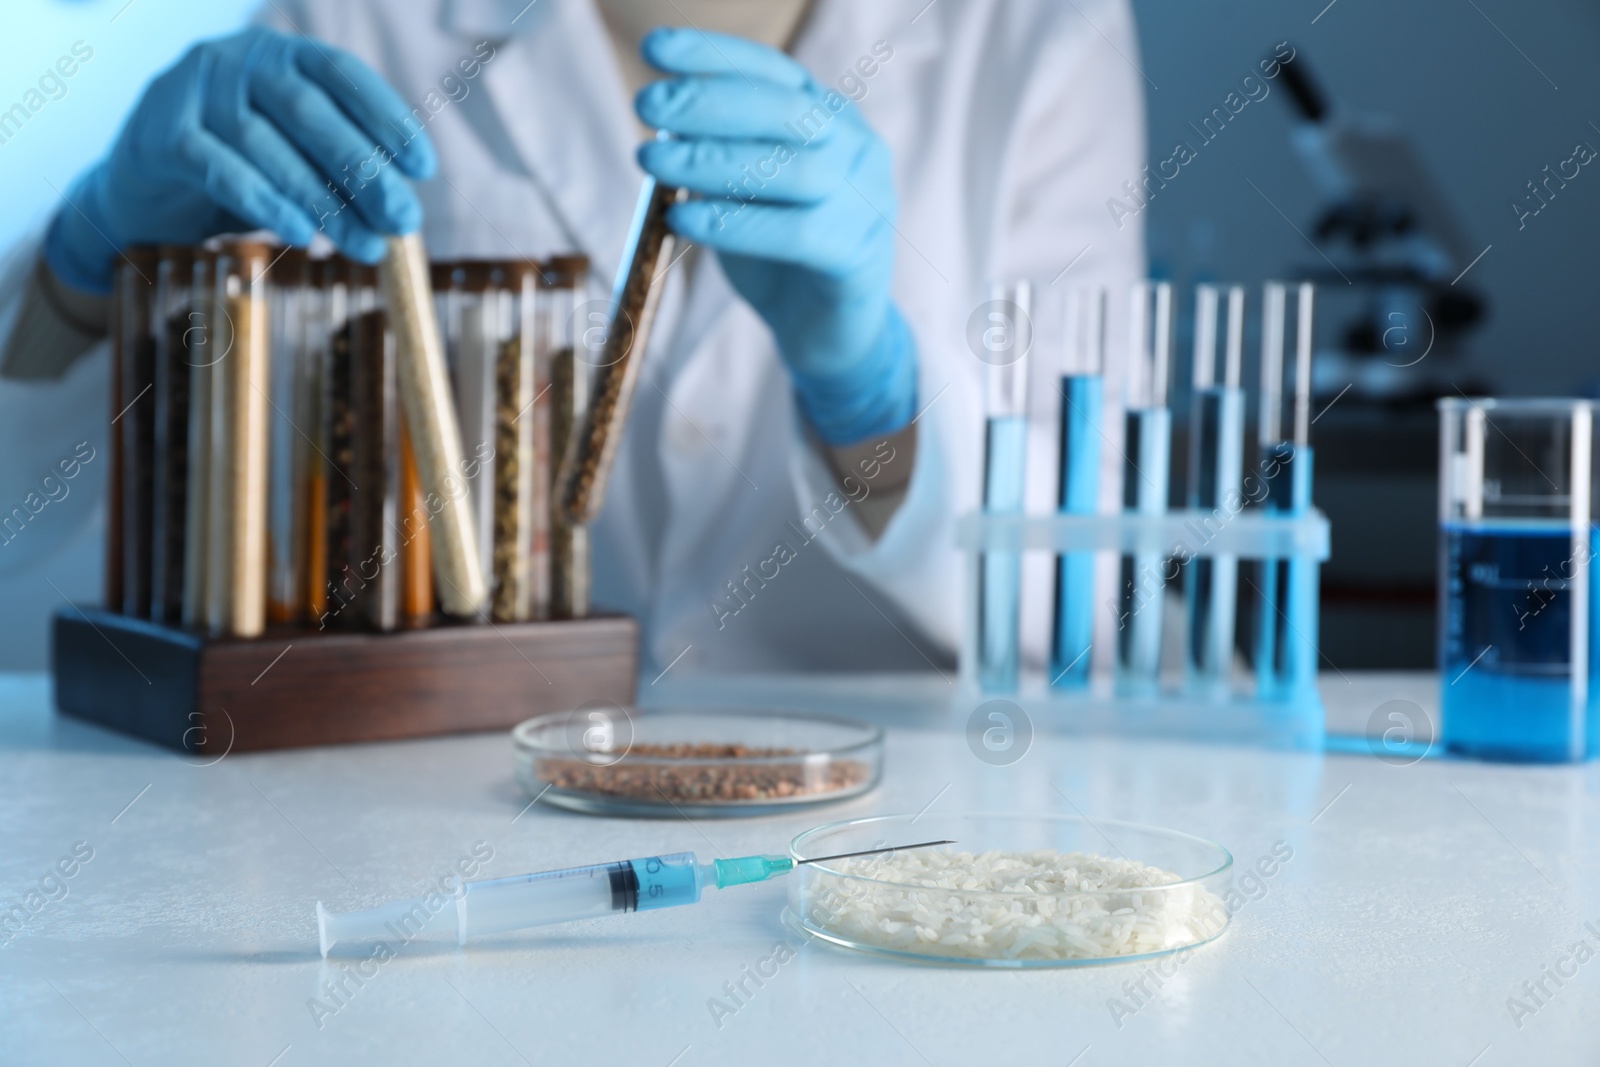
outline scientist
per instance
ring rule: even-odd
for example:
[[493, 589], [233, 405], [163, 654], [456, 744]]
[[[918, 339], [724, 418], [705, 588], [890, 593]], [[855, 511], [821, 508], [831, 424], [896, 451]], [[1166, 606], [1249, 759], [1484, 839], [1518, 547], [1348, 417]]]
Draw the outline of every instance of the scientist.
[[[1143, 166], [1142, 96], [1126, 0], [536, 0], [375, 0], [355, 5], [273, 0], [250, 30], [196, 46], [144, 90], [106, 157], [72, 185], [38, 244], [14, 250], [6, 266], [0, 394], [0, 506], [6, 509], [82, 441], [102, 450], [108, 429], [103, 347], [108, 291], [121, 248], [261, 228], [301, 246], [320, 233], [349, 256], [374, 262], [385, 235], [420, 230], [436, 258], [590, 255], [601, 287], [615, 271], [643, 170], [700, 195], [674, 208], [669, 223], [696, 248], [673, 268], [594, 542], [594, 599], [641, 619], [646, 670], [920, 667], [949, 657], [959, 636], [962, 568], [953, 547], [953, 520], [980, 501], [984, 367], [966, 339], [989, 278], [1021, 276], [1119, 288], [1143, 272], [1141, 227], [1109, 225], [1101, 204]], [[94, 571], [97, 516], [80, 498], [0, 548], [13, 602], [58, 602], [56, 575]], [[1048, 476], [1035, 464], [1034, 504], [1050, 507]]]

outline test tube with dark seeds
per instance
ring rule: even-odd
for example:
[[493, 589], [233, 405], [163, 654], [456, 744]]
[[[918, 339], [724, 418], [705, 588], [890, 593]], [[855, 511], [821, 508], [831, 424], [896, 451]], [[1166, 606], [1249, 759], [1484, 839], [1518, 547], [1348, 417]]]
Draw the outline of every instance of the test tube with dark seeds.
[[[307, 445], [306, 514], [305, 544], [306, 548], [306, 618], [321, 621], [328, 607], [329, 515], [332, 447], [329, 442], [331, 427], [329, 412], [332, 397], [330, 375], [334, 359], [332, 350], [348, 319], [346, 265], [338, 256], [314, 262], [311, 273], [312, 295], [307, 331], [311, 360], [306, 388], [308, 395], [308, 415], [302, 427], [311, 440]], [[348, 336], [344, 340], [344, 359], [348, 361]]]
[[397, 512], [400, 488], [399, 420], [395, 349], [383, 310], [366, 311], [355, 321], [352, 384], [355, 406], [353, 455], [356, 487], [352, 493], [351, 534], [355, 570], [361, 588], [358, 597], [361, 621], [369, 628], [386, 632], [398, 628], [400, 603], [400, 570], [398, 561]]
[[151, 618], [160, 623], [177, 624], [182, 620], [185, 565], [187, 480], [190, 448], [189, 437], [191, 361], [188, 350], [192, 320], [191, 301], [194, 249], [182, 246], [162, 246], [156, 277], [155, 428], [156, 440], [152, 495], [154, 503], [152, 526], [153, 557]]
[[[327, 456], [325, 524], [326, 528], [326, 570], [322, 610], [318, 616], [321, 626], [350, 626], [356, 610], [350, 606], [360, 589], [353, 566], [352, 511], [356, 480], [356, 404], [353, 381], [354, 319], [347, 319], [330, 336], [325, 413]], [[353, 283], [347, 287], [347, 300], [359, 301], [361, 286]], [[351, 274], [359, 275], [359, 267], [351, 267]]]
[[305, 534], [307, 497], [305, 490], [307, 451], [300, 427], [308, 422], [306, 377], [309, 360], [306, 339], [310, 263], [304, 251], [291, 248], [275, 252], [268, 273], [267, 297], [271, 354], [269, 427], [267, 608], [269, 621], [281, 624], [299, 622], [304, 616], [306, 552]]
[[666, 222], [668, 208], [686, 198], [685, 190], [659, 184], [647, 177], [642, 187], [630, 235], [612, 293], [610, 326], [598, 361], [592, 406], [582, 421], [570, 462], [563, 467], [562, 485], [563, 507], [570, 521], [579, 524], [593, 521], [601, 509], [607, 477], [621, 438], [667, 271], [672, 264], [676, 240]]
[[158, 323], [153, 313], [158, 256], [155, 248], [130, 248], [118, 274], [118, 353], [120, 390], [124, 403], [116, 417], [120, 464], [122, 579], [122, 613], [136, 617], [149, 617], [151, 608], [153, 548], [152, 538], [155, 425], [155, 330]]

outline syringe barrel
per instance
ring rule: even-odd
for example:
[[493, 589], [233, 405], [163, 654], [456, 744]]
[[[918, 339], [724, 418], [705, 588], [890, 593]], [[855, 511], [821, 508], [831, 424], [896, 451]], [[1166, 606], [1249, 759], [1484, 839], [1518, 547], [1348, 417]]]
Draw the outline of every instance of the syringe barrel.
[[462, 944], [470, 937], [600, 916], [616, 912], [642, 910], [698, 902], [701, 886], [693, 853], [681, 853], [466, 883], [458, 902], [458, 939]]

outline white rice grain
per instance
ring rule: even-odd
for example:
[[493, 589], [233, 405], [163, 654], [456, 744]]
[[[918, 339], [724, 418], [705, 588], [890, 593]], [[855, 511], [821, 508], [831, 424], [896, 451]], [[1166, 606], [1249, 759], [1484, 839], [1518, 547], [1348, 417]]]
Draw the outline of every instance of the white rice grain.
[[830, 865], [841, 874], [814, 868], [806, 891], [807, 919], [812, 926], [853, 942], [926, 955], [980, 959], [1065, 960], [1137, 955], [1180, 948], [1212, 938], [1228, 920], [1221, 898], [1197, 885], [1173, 885], [1182, 879], [1169, 871], [1125, 859], [1048, 850], [980, 853], [919, 850], [839, 861]]

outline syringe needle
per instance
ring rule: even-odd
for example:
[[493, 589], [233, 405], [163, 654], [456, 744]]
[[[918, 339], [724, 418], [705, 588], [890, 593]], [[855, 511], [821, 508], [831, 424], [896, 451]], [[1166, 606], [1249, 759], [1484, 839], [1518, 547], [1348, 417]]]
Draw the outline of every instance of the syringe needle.
[[955, 840], [938, 840], [913, 844], [892, 846], [854, 852], [797, 860], [796, 864], [806, 864], [838, 859], [917, 849], [947, 844], [957, 844]]

